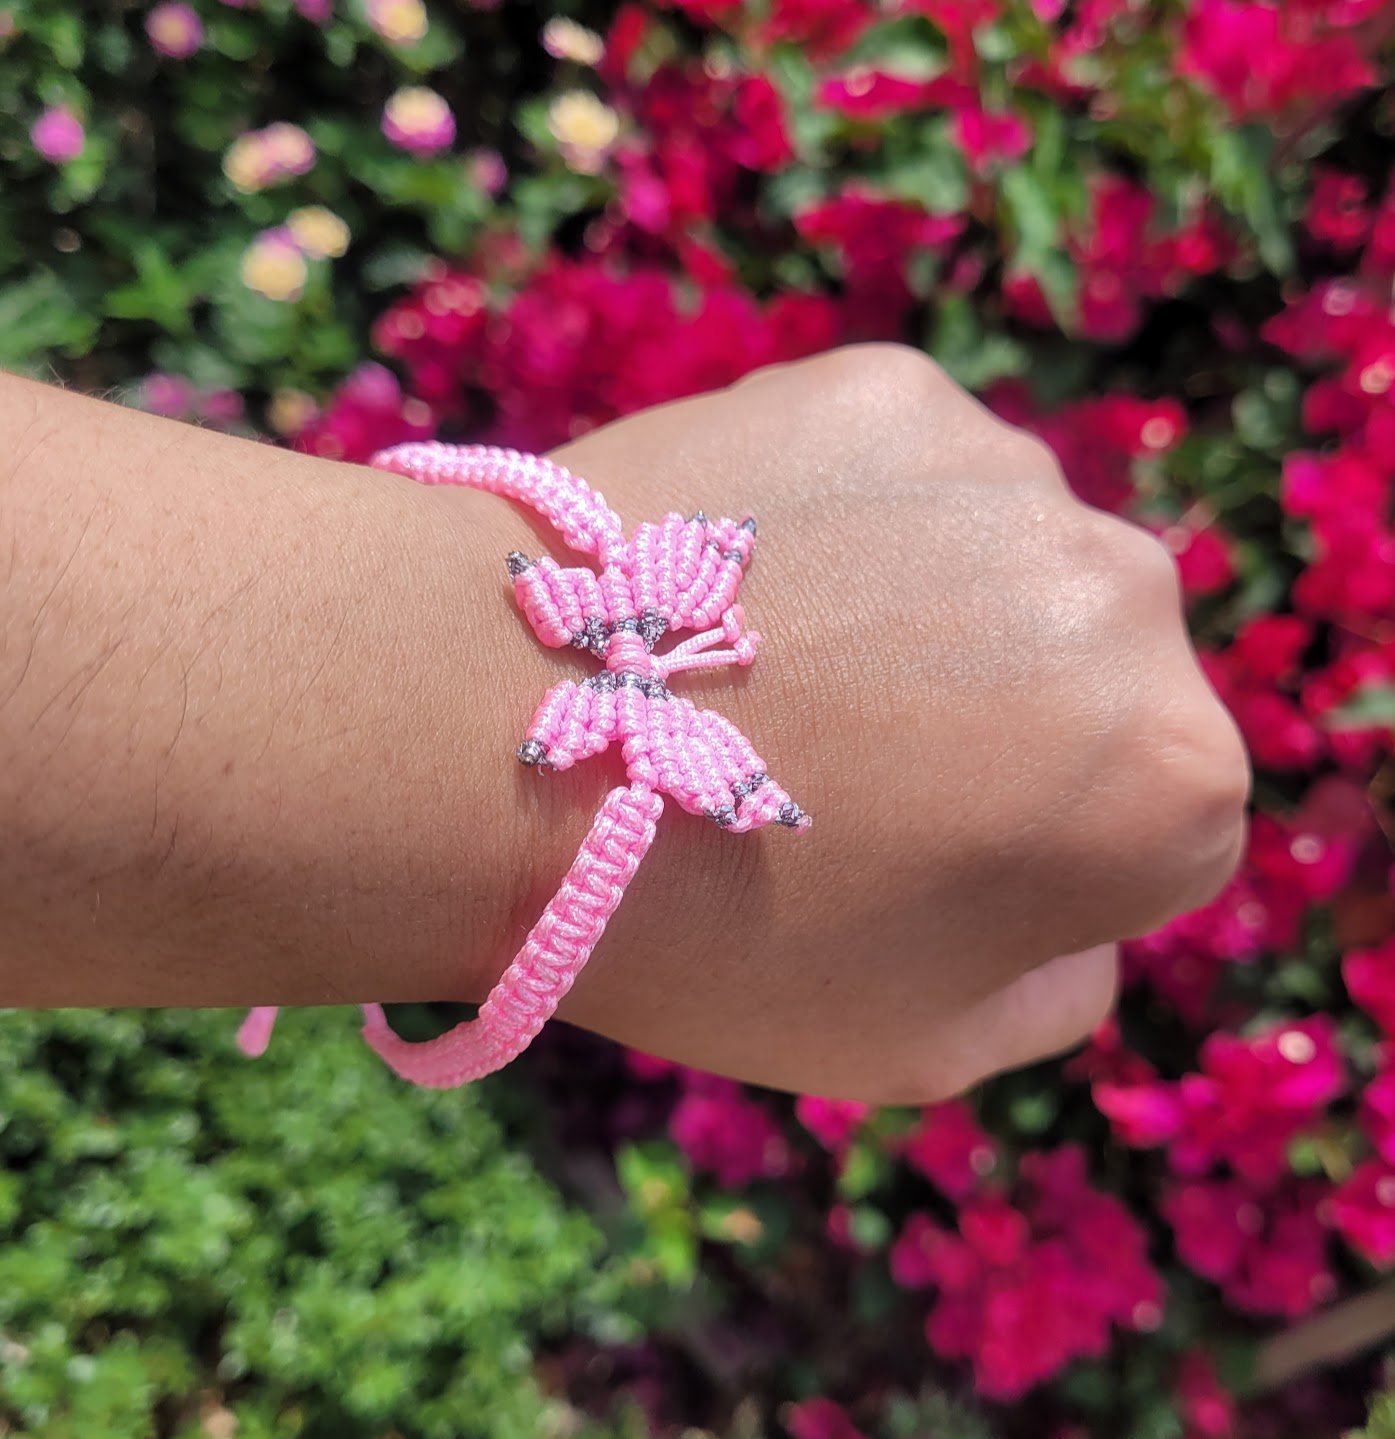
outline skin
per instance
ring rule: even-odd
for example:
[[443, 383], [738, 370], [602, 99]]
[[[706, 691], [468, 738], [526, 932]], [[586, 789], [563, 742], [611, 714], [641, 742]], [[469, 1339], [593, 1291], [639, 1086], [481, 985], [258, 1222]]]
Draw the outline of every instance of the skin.
[[[914, 351], [870, 345], [756, 373], [731, 389], [651, 410], [587, 435], [555, 455], [600, 488], [629, 525], [672, 509], [759, 516], [760, 540], [740, 598], [766, 643], [753, 668], [684, 674], [674, 687], [737, 722], [816, 825], [731, 836], [669, 804], [654, 848], [561, 1013], [569, 1020], [667, 1058], [792, 1090], [885, 1102], [931, 1101], [1077, 1041], [1107, 1012], [1116, 979], [1113, 945], [1211, 897], [1238, 862], [1248, 781], [1242, 745], [1189, 650], [1172, 560], [1150, 536], [1076, 502], [1044, 447], [993, 418]], [[0, 377], [0, 829], [0, 1004], [308, 1004], [483, 997], [552, 893], [605, 790], [624, 780], [617, 753], [545, 776], [509, 761], [534, 707], [556, 679], [590, 674], [594, 660], [541, 647], [513, 608], [502, 558], [510, 549], [569, 558], [548, 529], [500, 499], [309, 459]]]

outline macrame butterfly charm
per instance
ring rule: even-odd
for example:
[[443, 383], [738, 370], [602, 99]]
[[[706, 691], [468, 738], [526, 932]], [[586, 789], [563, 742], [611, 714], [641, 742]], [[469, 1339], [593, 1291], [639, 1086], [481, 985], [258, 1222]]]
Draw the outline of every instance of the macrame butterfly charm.
[[[772, 823], [804, 831], [811, 819], [770, 776], [747, 738], [723, 715], [698, 708], [668, 688], [667, 680], [686, 670], [752, 662], [760, 636], [745, 630], [736, 596], [754, 545], [756, 522], [671, 514], [657, 524], [641, 524], [629, 540], [602, 496], [564, 469], [544, 459], [488, 447], [416, 442], [375, 455], [373, 464], [427, 483], [468, 485], [529, 504], [552, 523], [573, 550], [597, 558], [600, 572], [513, 553], [506, 558], [519, 606], [543, 644], [585, 649], [605, 666], [582, 682], [563, 681], [547, 691], [518, 750], [519, 760], [542, 771], [563, 770], [619, 742], [630, 783], [608, 793], [563, 883], [475, 1018], [424, 1044], [398, 1039], [377, 1004], [363, 1004], [365, 1039], [400, 1076], [427, 1087], [454, 1087], [501, 1067], [523, 1050], [554, 1011], [585, 963], [652, 840], [666, 793], [683, 808], [739, 833]], [[258, 1055], [268, 1043], [276, 1009], [253, 1009], [238, 1034], [244, 1051]], [[670, 631], [699, 631], [663, 653], [656, 648]]]

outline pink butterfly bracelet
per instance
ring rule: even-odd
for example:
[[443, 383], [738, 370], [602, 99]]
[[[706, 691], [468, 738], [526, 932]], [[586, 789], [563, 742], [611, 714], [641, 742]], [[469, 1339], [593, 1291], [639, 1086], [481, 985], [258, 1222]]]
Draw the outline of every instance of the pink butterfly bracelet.
[[[658, 524], [642, 524], [627, 542], [619, 518], [585, 482], [546, 459], [489, 447], [413, 442], [379, 453], [371, 463], [425, 483], [470, 486], [523, 502], [545, 516], [573, 550], [597, 557], [601, 572], [511, 553], [506, 559], [520, 607], [543, 644], [588, 649], [605, 667], [581, 683], [563, 681], [547, 692], [517, 752], [521, 762], [542, 771], [560, 771], [620, 741], [630, 783], [607, 794], [561, 886], [475, 1018], [424, 1044], [403, 1041], [389, 1028], [380, 1004], [362, 1004], [365, 1039], [398, 1075], [420, 1086], [448, 1089], [488, 1074], [514, 1059], [541, 1030], [585, 964], [652, 841], [667, 793], [684, 809], [740, 833], [772, 822], [803, 831], [811, 819], [770, 776], [747, 738], [724, 717], [671, 693], [666, 681], [681, 671], [752, 662], [760, 636], [742, 629], [742, 610], [734, 601], [754, 546], [756, 522], [671, 514]], [[275, 1006], [252, 1009], [238, 1032], [239, 1046], [250, 1056], [264, 1052], [276, 1019]], [[655, 648], [668, 631], [701, 630], [660, 655]]]

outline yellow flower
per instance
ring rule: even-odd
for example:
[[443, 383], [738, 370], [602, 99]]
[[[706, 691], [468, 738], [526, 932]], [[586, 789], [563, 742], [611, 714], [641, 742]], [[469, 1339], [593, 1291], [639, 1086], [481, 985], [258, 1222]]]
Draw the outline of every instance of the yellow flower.
[[555, 58], [569, 60], [583, 66], [595, 66], [604, 55], [604, 45], [601, 37], [594, 32], [565, 17], [555, 17], [547, 22], [542, 33], [542, 42], [545, 50]]
[[405, 45], [417, 42], [425, 36], [428, 26], [427, 14], [421, 0], [369, 0], [368, 13], [370, 23], [376, 32], [392, 44]]
[[264, 158], [260, 135], [254, 133], [241, 136], [230, 146], [224, 157], [223, 170], [229, 181], [238, 189], [247, 194], [260, 189], [265, 184], [267, 168]]
[[307, 206], [293, 211], [287, 218], [286, 225], [299, 248], [309, 257], [315, 259], [339, 258], [346, 252], [350, 239], [350, 232], [345, 221], [324, 206]]
[[266, 417], [269, 425], [276, 433], [286, 437], [295, 436], [316, 417], [317, 407], [311, 396], [300, 390], [291, 388], [281, 388], [274, 393], [267, 407]]
[[268, 230], [258, 236], [243, 254], [240, 266], [240, 278], [248, 288], [274, 301], [294, 301], [301, 296], [308, 274], [305, 258], [293, 238], [285, 230]]
[[549, 107], [548, 118], [549, 130], [559, 143], [564, 158], [570, 167], [583, 173], [596, 173], [619, 134], [618, 114], [590, 92], [578, 90], [559, 95]]

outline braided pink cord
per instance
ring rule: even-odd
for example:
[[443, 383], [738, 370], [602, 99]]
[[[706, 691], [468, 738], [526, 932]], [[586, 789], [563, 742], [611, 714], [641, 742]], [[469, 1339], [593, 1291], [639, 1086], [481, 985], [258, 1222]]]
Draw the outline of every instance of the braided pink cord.
[[482, 490], [525, 503], [545, 517], [575, 551], [596, 555], [607, 564], [625, 546], [621, 519], [607, 506], [604, 497], [566, 469], [544, 458], [486, 446], [454, 446], [435, 441], [403, 444], [374, 456], [371, 464], [427, 484], [454, 484]]
[[[627, 544], [619, 519], [585, 482], [546, 459], [480, 446], [455, 447], [434, 442], [402, 445], [374, 457], [373, 464], [429, 484], [463, 484], [529, 504], [550, 521], [574, 550], [598, 557], [602, 573], [517, 554], [507, 557], [518, 603], [542, 642], [586, 649], [606, 666], [583, 683], [564, 681], [546, 694], [517, 753], [520, 761], [545, 771], [564, 769], [619, 742], [631, 784], [607, 795], [565, 879], [475, 1018], [426, 1043], [405, 1042], [390, 1029], [380, 1004], [362, 1004], [365, 1040], [400, 1077], [429, 1088], [455, 1087], [499, 1069], [526, 1048], [571, 988], [652, 843], [666, 792], [684, 809], [738, 833], [772, 823], [804, 831], [810, 818], [770, 776], [751, 744], [729, 720], [669, 692], [667, 678], [687, 670], [753, 662], [760, 636], [747, 630], [735, 597], [754, 546], [755, 522], [671, 514], [658, 524], [642, 524]], [[237, 1036], [244, 1053], [259, 1055], [270, 1040], [277, 1010], [261, 1006], [250, 1011]], [[702, 629], [661, 655], [654, 648], [669, 630]]]
[[403, 1041], [388, 1027], [380, 1005], [365, 1006], [364, 1038], [399, 1076], [423, 1087], [450, 1088], [479, 1078], [507, 1064], [531, 1042], [571, 987], [599, 939], [654, 838], [664, 801], [644, 786], [620, 787], [608, 793], [564, 881], [475, 1018], [424, 1044]]

